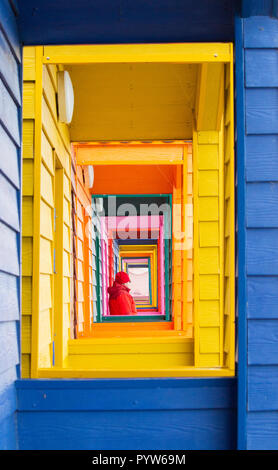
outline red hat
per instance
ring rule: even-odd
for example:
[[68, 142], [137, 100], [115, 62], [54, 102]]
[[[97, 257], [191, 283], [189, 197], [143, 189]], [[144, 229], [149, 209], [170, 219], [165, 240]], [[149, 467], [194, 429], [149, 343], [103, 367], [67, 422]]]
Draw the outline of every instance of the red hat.
[[116, 274], [115, 281], [121, 284], [126, 284], [124, 283], [130, 282], [130, 279], [127, 273], [122, 271], [123, 272], [119, 272]]

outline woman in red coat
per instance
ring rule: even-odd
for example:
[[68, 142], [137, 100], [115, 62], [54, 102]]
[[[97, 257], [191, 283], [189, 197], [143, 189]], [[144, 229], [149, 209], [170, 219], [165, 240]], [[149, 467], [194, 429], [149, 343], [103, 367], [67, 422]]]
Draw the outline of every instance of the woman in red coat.
[[130, 278], [126, 272], [118, 272], [114, 281], [113, 286], [108, 288], [109, 300], [109, 305], [110, 315], [132, 315], [137, 314], [135, 303], [133, 297], [129, 293], [130, 289], [126, 285], [126, 283], [130, 282]]

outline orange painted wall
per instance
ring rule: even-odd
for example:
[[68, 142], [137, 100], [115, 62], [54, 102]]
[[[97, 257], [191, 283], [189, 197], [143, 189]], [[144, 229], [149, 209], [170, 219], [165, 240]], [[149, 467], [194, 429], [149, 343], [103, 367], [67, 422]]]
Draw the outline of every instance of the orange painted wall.
[[93, 194], [143, 194], [172, 193], [174, 177], [175, 167], [170, 165], [147, 165], [143, 166], [135, 165], [122, 165], [118, 166], [114, 165], [108, 166], [96, 165], [94, 168], [94, 185], [92, 191]]

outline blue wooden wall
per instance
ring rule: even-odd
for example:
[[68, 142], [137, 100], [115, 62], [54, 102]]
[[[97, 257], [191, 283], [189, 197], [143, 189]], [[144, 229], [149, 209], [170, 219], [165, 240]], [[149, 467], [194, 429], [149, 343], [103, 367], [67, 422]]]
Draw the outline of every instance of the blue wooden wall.
[[15, 381], [18, 376], [19, 354], [19, 328], [20, 294], [20, 221], [21, 217], [20, 202], [21, 173], [20, 156], [21, 128], [21, 49], [19, 43], [15, 16], [16, 12], [15, 5], [7, 0], [1, 0], [0, 5], [0, 449], [13, 449], [17, 447], [16, 430], [16, 400]]
[[24, 44], [71, 44], [104, 43], [121, 43], [176, 42], [229, 41], [233, 40], [233, 14], [236, 0], [123, 0], [46, 0], [21, 0], [19, 21], [21, 36]]
[[211, 450], [236, 449], [236, 379], [180, 379], [176, 379], [105, 379], [83, 380], [28, 380], [18, 381], [18, 421], [20, 450], [47, 450], [51, 449], [66, 450], [144, 450], [149, 449], [164, 450], [207, 449]]
[[242, 58], [238, 53], [238, 73], [243, 75], [237, 79], [238, 151], [239, 172], [238, 176], [239, 192], [238, 196], [239, 212], [239, 276], [241, 284], [239, 288], [239, 334], [239, 444], [240, 448], [255, 449], [278, 449], [278, 281], [278, 50], [278, 20], [267, 16], [255, 16], [239, 21], [237, 32], [242, 41]]

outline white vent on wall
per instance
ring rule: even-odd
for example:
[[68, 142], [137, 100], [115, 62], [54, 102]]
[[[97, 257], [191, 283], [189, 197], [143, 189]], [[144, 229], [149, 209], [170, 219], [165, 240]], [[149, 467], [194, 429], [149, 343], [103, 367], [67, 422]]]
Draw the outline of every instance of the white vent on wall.
[[74, 104], [74, 93], [72, 84], [70, 76], [67, 71], [59, 71], [58, 74], [58, 112], [60, 121], [68, 124], [71, 122], [73, 114]]

